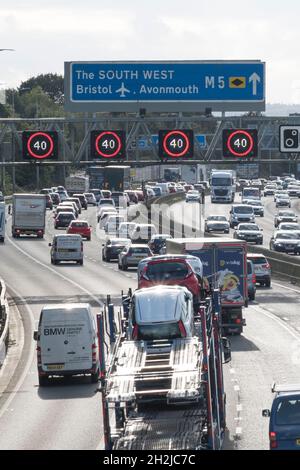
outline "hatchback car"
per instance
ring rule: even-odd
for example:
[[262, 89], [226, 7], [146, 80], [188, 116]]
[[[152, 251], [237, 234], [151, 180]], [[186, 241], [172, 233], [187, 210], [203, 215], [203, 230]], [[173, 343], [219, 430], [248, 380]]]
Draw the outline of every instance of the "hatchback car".
[[49, 193], [45, 195], [46, 197], [46, 209], [54, 210], [53, 209], [53, 201], [51, 197], [50, 193]]
[[140, 245], [132, 244], [125, 247], [123, 251], [119, 254], [118, 261], [118, 266], [120, 270], [126, 270], [130, 267], [137, 267], [139, 263], [142, 259], [153, 255], [148, 245]]
[[62, 212], [58, 213], [55, 219], [54, 224], [55, 229], [68, 227], [70, 223], [74, 220], [76, 220], [76, 216], [75, 216], [74, 212]]
[[159, 259], [154, 258], [145, 265], [139, 279], [138, 286], [140, 288], [149, 287], [155, 285], [178, 285], [186, 287], [193, 295], [195, 304], [201, 299], [201, 287], [197, 276], [186, 258], [180, 257], [176, 258], [175, 256], [170, 258], [167, 256]]
[[269, 417], [269, 442], [270, 450], [300, 450], [300, 384], [288, 384], [280, 385], [273, 384], [272, 391], [275, 395], [272, 405], [271, 410], [265, 408], [262, 412], [263, 417]]
[[247, 203], [247, 204], [252, 206], [254, 211], [254, 214], [259, 216], [262, 217], [264, 216], [264, 207], [261, 201], [253, 200], [249, 200]]
[[262, 245], [263, 243], [263, 236], [262, 231], [257, 224], [249, 223], [240, 223], [235, 230], [233, 234], [233, 238], [238, 239], [244, 240], [248, 242], [254, 242], [254, 243]]
[[102, 260], [108, 262], [112, 259], [118, 259], [119, 255], [124, 249], [126, 247], [130, 245], [131, 243], [130, 239], [126, 238], [107, 238], [104, 244], [102, 244]]
[[231, 207], [230, 214], [230, 227], [233, 228], [240, 223], [245, 222], [255, 223], [255, 216], [254, 212], [253, 207], [245, 204], [238, 204], [240, 205], [235, 205]]
[[53, 205], [58, 206], [56, 205], [60, 204], [61, 200], [59, 194], [55, 192], [51, 192], [53, 193], [50, 193], [51, 198], [53, 203]]
[[84, 194], [80, 193], [76, 193], [74, 194], [73, 195], [74, 199], [75, 197], [79, 199], [81, 204], [82, 209], [88, 210], [88, 206], [86, 198]]
[[99, 189], [90, 189], [90, 193], [93, 193], [96, 199], [97, 204], [100, 201], [101, 197], [101, 190]]
[[201, 197], [200, 193], [196, 190], [190, 190], [186, 193], [185, 200], [187, 202], [201, 202]]
[[92, 233], [91, 227], [87, 221], [81, 220], [73, 220], [69, 225], [67, 230], [67, 234], [79, 234], [83, 237], [81, 238], [86, 238], [89, 242], [91, 239], [91, 231]]
[[264, 285], [267, 287], [271, 287], [271, 267], [268, 261], [264, 255], [259, 253], [248, 253], [247, 256], [247, 260], [250, 260], [253, 264], [256, 277], [256, 283], [259, 283], [260, 285]]
[[281, 194], [280, 196], [279, 194], [277, 198], [276, 196], [276, 204], [275, 202], [276, 208], [281, 207], [291, 207], [291, 203], [290, 199], [288, 195]]
[[87, 203], [88, 204], [95, 206], [97, 205], [97, 201], [95, 196], [94, 194], [90, 192], [91, 193], [84, 193], [85, 197], [86, 197]]
[[194, 336], [194, 316], [192, 300], [192, 295], [186, 288], [177, 286], [156, 286], [146, 289], [138, 290], [134, 292], [128, 318], [128, 331], [129, 339], [149, 341], [167, 339], [185, 338]]
[[157, 233], [156, 227], [152, 224], [136, 224], [136, 225], [131, 235], [131, 239], [133, 243], [148, 243], [153, 235], [156, 235]]

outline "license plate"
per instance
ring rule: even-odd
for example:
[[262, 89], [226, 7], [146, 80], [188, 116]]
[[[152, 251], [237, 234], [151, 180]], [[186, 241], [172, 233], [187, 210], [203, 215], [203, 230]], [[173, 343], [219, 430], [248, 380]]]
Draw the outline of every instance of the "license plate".
[[64, 364], [51, 364], [53, 365], [48, 365], [47, 368], [49, 370], [60, 370], [64, 368]]
[[299, 446], [300, 446], [300, 439], [296, 439], [296, 445]]

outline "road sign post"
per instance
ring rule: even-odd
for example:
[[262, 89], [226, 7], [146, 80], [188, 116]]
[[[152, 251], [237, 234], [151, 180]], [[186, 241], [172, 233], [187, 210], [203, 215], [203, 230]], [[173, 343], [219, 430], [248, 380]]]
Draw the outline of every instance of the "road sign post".
[[131, 112], [156, 112], [203, 111], [208, 108], [212, 111], [265, 111], [265, 64], [260, 61], [199, 61], [109, 62], [79, 62], [65, 62], [65, 110], [72, 112], [97, 112], [101, 111], [112, 112], [116, 111]]

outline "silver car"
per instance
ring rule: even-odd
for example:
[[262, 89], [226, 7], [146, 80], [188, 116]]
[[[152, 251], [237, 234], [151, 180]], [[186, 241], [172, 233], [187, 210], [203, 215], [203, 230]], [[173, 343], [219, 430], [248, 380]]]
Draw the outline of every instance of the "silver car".
[[137, 267], [140, 261], [145, 258], [153, 255], [148, 245], [142, 244], [131, 244], [130, 246], [126, 246], [123, 251], [119, 254], [118, 263], [118, 267], [122, 270], [126, 270], [130, 267]]

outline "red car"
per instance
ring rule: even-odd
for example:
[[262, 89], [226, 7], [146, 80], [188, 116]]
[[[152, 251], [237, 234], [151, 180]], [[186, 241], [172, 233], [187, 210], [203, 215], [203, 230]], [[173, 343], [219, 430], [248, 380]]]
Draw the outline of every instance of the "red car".
[[88, 239], [86, 240], [91, 240], [91, 227], [87, 221], [81, 220], [72, 220], [67, 229], [67, 234], [80, 234], [82, 237]]
[[156, 285], [177, 285], [186, 287], [194, 296], [194, 302], [197, 303], [201, 297], [201, 287], [197, 277], [187, 260], [180, 258], [174, 258], [170, 259], [163, 259], [150, 261], [144, 268], [139, 279], [138, 288], [150, 287]]

